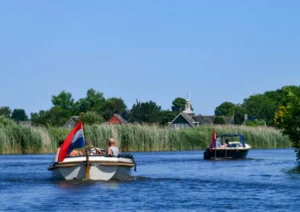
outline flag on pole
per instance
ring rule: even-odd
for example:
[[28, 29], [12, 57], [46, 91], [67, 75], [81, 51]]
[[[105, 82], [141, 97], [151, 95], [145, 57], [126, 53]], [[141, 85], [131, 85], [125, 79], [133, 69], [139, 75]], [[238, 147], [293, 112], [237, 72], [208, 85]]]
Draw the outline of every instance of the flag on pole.
[[64, 142], [61, 147], [58, 158], [58, 162], [62, 162], [65, 158], [73, 149], [80, 148], [84, 147], [85, 143], [84, 141], [83, 126], [82, 122], [80, 121], [73, 129], [69, 134], [64, 141]]
[[214, 128], [212, 134], [212, 139], [210, 147], [210, 152], [212, 152], [212, 148], [215, 147], [216, 147], [216, 132]]

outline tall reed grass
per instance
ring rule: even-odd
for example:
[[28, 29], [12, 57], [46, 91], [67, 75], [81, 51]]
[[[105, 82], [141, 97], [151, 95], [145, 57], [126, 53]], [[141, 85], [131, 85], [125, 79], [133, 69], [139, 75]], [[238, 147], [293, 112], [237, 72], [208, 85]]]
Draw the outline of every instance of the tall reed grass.
[[292, 146], [287, 136], [283, 136], [279, 131], [273, 128], [263, 127], [233, 126], [235, 125], [227, 126], [222, 125], [208, 126], [201, 126], [198, 128], [179, 130], [169, 130], [155, 126], [133, 125], [95, 125], [87, 127], [86, 131], [87, 135], [87, 142], [95, 146], [106, 146], [108, 138], [111, 137], [115, 138], [119, 142], [118, 144], [122, 151], [165, 151], [188, 150], [196, 150], [205, 149], [210, 144], [211, 140], [212, 128], [216, 129], [217, 134], [229, 133], [238, 134], [243, 134], [246, 142], [254, 148], [288, 148]]
[[[279, 131], [273, 128], [238, 126], [202, 126], [198, 128], [179, 130], [168, 130], [157, 126], [141, 125], [111, 125], [103, 124], [101, 125], [92, 125], [86, 127], [86, 140], [87, 144], [105, 148], [107, 145], [108, 138], [112, 137], [117, 141], [121, 151], [167, 151], [190, 150], [197, 150], [204, 149], [210, 144], [212, 128], [215, 127], [217, 134], [228, 133], [240, 133], [244, 135], [246, 142], [254, 148], [286, 148], [292, 146], [287, 136], [283, 136]], [[51, 127], [33, 127], [21, 126], [9, 121], [0, 119], [0, 154], [17, 154], [40, 153], [48, 153], [56, 151], [58, 141], [65, 138], [69, 131], [68, 129]]]

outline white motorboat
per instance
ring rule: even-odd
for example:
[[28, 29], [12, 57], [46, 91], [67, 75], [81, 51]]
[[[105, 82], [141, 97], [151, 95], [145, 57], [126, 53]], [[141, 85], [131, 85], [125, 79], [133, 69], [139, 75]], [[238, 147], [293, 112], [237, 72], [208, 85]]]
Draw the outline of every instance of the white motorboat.
[[[59, 142], [59, 146], [57, 152], [54, 163], [48, 167], [48, 171], [52, 171], [53, 177], [68, 180], [80, 180], [84, 179], [91, 180], [101, 180], [105, 181], [112, 180], [125, 180], [130, 178], [130, 172], [133, 167], [136, 171], [136, 165], [133, 156], [130, 154], [120, 154], [116, 147], [111, 151], [117, 150], [115, 155], [113, 152], [113, 154], [106, 152], [101, 149], [86, 145], [85, 141], [83, 115], [82, 113], [81, 121], [79, 121], [66, 138], [63, 142]], [[85, 156], [81, 150], [80, 152], [83, 154], [75, 154], [76, 156], [70, 156], [75, 149], [82, 148], [84, 147], [85, 151]], [[109, 146], [113, 145], [116, 142], [110, 141]]]
[[133, 156], [130, 154], [124, 154], [124, 153], [117, 156], [93, 155], [89, 155], [88, 158], [84, 155], [83, 156], [67, 157], [61, 162], [56, 162], [49, 166], [48, 170], [52, 172], [53, 177], [68, 180], [78, 180], [87, 179], [87, 166], [89, 167], [88, 171], [89, 175], [88, 179], [93, 180], [101, 180], [105, 181], [112, 180], [127, 180], [130, 178], [131, 168], [136, 169], [136, 165]]

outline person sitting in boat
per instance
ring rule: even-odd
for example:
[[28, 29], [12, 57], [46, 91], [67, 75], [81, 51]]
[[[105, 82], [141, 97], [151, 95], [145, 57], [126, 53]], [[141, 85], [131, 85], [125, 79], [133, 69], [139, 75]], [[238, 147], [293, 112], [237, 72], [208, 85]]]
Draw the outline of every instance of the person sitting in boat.
[[229, 143], [229, 139], [227, 139], [226, 138], [225, 143], [226, 144], [222, 145], [222, 148], [232, 147], [231, 146]]
[[221, 147], [221, 144], [217, 138], [216, 143], [216, 147]]
[[113, 138], [110, 138], [108, 143], [109, 149], [108, 147], [107, 154], [109, 155], [118, 156], [119, 154], [119, 150], [117, 146], [116, 148], [116, 143]]
[[101, 155], [105, 154], [105, 150], [95, 147], [91, 145], [89, 147], [89, 155]]
[[56, 154], [55, 158], [55, 162], [58, 162], [58, 157], [61, 147], [61, 146], [64, 142], [64, 140], [62, 140], [58, 142], [58, 145]]
[[75, 150], [72, 150], [69, 154], [69, 156], [72, 156], [70, 157], [75, 156], [82, 156], [83, 155], [82, 151], [74, 149]]

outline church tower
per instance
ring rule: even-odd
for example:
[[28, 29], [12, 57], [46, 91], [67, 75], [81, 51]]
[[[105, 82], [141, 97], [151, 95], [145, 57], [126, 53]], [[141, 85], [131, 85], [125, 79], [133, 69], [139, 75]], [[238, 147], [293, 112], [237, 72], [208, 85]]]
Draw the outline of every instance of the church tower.
[[184, 113], [192, 116], [193, 114], [194, 116], [194, 113], [192, 109], [191, 108], [191, 102], [189, 96], [186, 100], [185, 109], [183, 112]]

